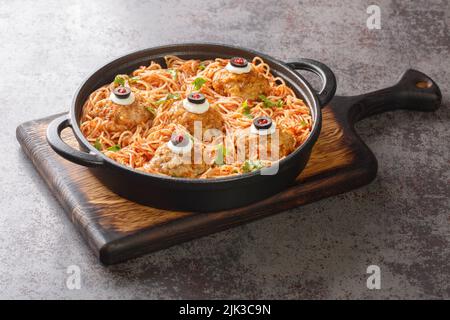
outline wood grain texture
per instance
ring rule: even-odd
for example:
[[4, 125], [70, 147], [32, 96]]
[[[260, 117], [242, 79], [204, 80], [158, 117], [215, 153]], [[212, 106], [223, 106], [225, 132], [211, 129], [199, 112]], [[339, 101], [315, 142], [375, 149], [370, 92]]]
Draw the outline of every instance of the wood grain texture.
[[[211, 213], [191, 213], [167, 211], [144, 206], [131, 202], [114, 194], [92, 175], [88, 169], [65, 160], [52, 151], [46, 142], [45, 133], [48, 124], [55, 116], [25, 123], [18, 127], [17, 136], [21, 145], [66, 211], [68, 216], [80, 231], [102, 263], [112, 264], [184, 241], [222, 230], [240, 224], [347, 191], [369, 183], [376, 175], [376, 160], [370, 151], [354, 133], [353, 126], [347, 123], [349, 109], [353, 103], [352, 99], [337, 97], [323, 111], [323, 127], [318, 141], [314, 147], [310, 161], [293, 186], [286, 190], [261, 202], [237, 209]], [[69, 130], [63, 132], [64, 140], [73, 146], [77, 146], [77, 142]]]

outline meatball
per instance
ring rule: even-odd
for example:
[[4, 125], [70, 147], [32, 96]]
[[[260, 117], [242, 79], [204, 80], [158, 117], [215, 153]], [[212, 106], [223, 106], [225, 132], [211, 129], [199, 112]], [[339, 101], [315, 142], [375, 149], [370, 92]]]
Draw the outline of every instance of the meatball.
[[[224, 120], [221, 114], [215, 108], [210, 106], [208, 110], [202, 114], [198, 114], [187, 111], [183, 106], [182, 102], [179, 102], [172, 107], [168, 114], [169, 121], [183, 126], [188, 130], [191, 135], [195, 135], [194, 130], [194, 126], [195, 122], [201, 122], [202, 136], [209, 129], [216, 129], [223, 132], [224, 128]], [[207, 136], [205, 140], [210, 140]]]
[[97, 103], [93, 106], [89, 108], [86, 106], [91, 102], [87, 101], [83, 109], [83, 122], [90, 118], [98, 118], [102, 120], [107, 120], [105, 124], [105, 129], [111, 132], [119, 132], [131, 130], [141, 123], [141, 125], [153, 120], [154, 114], [147, 109], [147, 104], [145, 98], [134, 92], [135, 100], [131, 105], [119, 105], [110, 100], [109, 96], [112, 89], [110, 88], [101, 88], [105, 97], [101, 103]]
[[269, 82], [264, 76], [253, 69], [248, 73], [238, 74], [232, 73], [225, 69], [216, 72], [213, 78], [212, 83], [214, 90], [220, 94], [226, 96], [238, 96], [245, 99], [256, 100], [259, 95], [267, 95], [270, 87]]
[[286, 131], [280, 129], [279, 134], [279, 143], [280, 148], [279, 151], [279, 155], [280, 157], [284, 157], [288, 155], [294, 151], [295, 150], [296, 142], [295, 138], [291, 134]]
[[133, 127], [139, 124], [142, 124], [148, 121], [152, 118], [152, 113], [149, 112], [144, 106], [136, 104], [127, 106], [117, 105], [114, 114], [114, 121], [119, 125], [123, 125], [129, 128]]
[[136, 96], [136, 100], [132, 104], [128, 105], [118, 105], [109, 100], [110, 106], [110, 111], [105, 118], [113, 121], [107, 125], [107, 129], [114, 131], [123, 131], [132, 129], [138, 125], [142, 125], [154, 119], [154, 114], [147, 109], [144, 100]]
[[194, 162], [194, 152], [195, 148], [193, 148], [190, 155], [179, 154], [172, 152], [166, 144], [159, 146], [150, 162], [149, 162], [143, 166], [144, 171], [153, 172], [157, 172], [174, 177], [193, 178], [197, 177], [206, 171], [210, 167], [202, 161], [198, 164]]
[[[260, 160], [277, 161], [293, 152], [295, 150], [296, 142], [294, 137], [288, 132], [284, 130], [277, 130], [278, 136], [278, 155], [272, 153], [272, 148], [277, 147], [275, 139], [275, 134], [273, 134], [266, 136], [260, 136], [255, 134], [248, 134], [248, 132], [241, 135], [236, 138], [238, 159], [241, 160], [244, 151], [245, 153], [245, 159]], [[262, 137], [267, 139], [262, 141]], [[273, 141], [274, 146], [271, 145]], [[241, 149], [245, 147], [245, 149]]]

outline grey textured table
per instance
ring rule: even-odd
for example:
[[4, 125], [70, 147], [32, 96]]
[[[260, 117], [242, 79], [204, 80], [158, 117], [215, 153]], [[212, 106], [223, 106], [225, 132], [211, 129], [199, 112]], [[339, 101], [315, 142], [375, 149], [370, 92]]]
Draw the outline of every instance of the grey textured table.
[[[448, 1], [375, 1], [381, 7], [381, 30], [368, 30], [366, 8], [374, 1], [168, 1], [147, 3], [143, 1], [74, 1], [63, 6], [63, 1], [5, 1], [0, 1], [0, 71], [2, 87], [0, 98], [0, 143], [2, 150], [0, 177], [2, 188], [0, 196], [0, 298], [433, 298], [450, 297], [450, 108], [450, 38], [449, 34], [450, 6]], [[282, 60], [292, 60], [298, 57], [311, 57], [327, 63], [336, 73], [339, 83], [338, 93], [343, 95], [362, 93], [390, 85], [408, 68], [414, 67], [428, 74], [440, 84], [445, 104], [437, 113], [427, 114], [402, 111], [380, 115], [358, 124], [358, 131], [379, 159], [379, 172], [377, 180], [364, 188], [162, 251], [110, 268], [99, 265], [15, 140], [15, 129], [20, 123], [66, 110], [78, 85], [98, 65], [119, 55], [138, 49], [163, 44], [188, 41], [208, 41], [242, 45], [268, 53]], [[381, 290], [367, 290], [366, 285], [366, 267], [372, 263], [381, 267]], [[81, 271], [81, 290], [69, 290], [66, 285], [68, 265], [78, 265]]]

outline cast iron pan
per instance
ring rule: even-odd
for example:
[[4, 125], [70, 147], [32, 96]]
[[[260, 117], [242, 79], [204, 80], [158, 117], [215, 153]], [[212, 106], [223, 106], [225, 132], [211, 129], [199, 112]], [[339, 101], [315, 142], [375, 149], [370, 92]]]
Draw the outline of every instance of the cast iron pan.
[[[93, 174], [115, 193], [138, 203], [164, 209], [205, 212], [222, 210], [247, 205], [277, 193], [290, 185], [304, 168], [311, 154], [311, 150], [319, 135], [322, 123], [321, 108], [331, 100], [336, 90], [336, 80], [334, 74], [325, 64], [309, 59], [300, 59], [296, 62], [284, 63], [264, 54], [243, 48], [217, 44], [194, 43], [171, 45], [152, 48], [132, 53], [119, 58], [98, 69], [83, 83], [76, 93], [69, 113], [54, 120], [49, 126], [47, 132], [47, 142], [60, 155], [70, 161], [90, 168]], [[153, 60], [164, 66], [165, 55], [175, 55], [185, 59], [194, 58], [199, 59], [230, 58], [238, 55], [251, 61], [255, 55], [263, 58], [269, 65], [273, 74], [282, 77], [297, 96], [302, 97], [311, 110], [313, 125], [310, 135], [306, 141], [290, 155], [280, 161], [277, 173], [272, 175], [263, 175], [258, 171], [230, 177], [214, 179], [192, 179], [168, 177], [136, 171], [120, 164], [107, 157], [91, 145], [82, 134], [79, 127], [83, 104], [91, 92], [112, 81], [117, 74], [130, 73], [142, 65], [146, 65]], [[317, 93], [296, 70], [307, 70], [316, 74], [322, 79], [322, 88]], [[69, 147], [60, 137], [61, 131], [67, 127], [71, 127], [81, 147], [81, 151]]]

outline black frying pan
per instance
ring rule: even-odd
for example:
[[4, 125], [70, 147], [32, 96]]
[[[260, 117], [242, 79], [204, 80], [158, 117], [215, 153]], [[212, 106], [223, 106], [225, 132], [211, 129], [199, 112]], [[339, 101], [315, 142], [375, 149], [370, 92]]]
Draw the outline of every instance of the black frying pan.
[[[60, 155], [70, 161], [90, 168], [93, 174], [114, 192], [123, 197], [142, 204], [166, 209], [203, 212], [220, 210], [247, 205], [277, 193], [291, 184], [304, 168], [309, 159], [312, 148], [319, 136], [322, 122], [321, 109], [333, 98], [336, 88], [336, 80], [332, 71], [322, 63], [308, 59], [300, 59], [296, 62], [284, 63], [264, 54], [242, 48], [216, 44], [193, 43], [173, 45], [151, 48], [126, 55], [107, 64], [96, 71], [83, 83], [76, 93], [69, 113], [54, 120], [49, 126], [47, 132], [47, 142]], [[262, 175], [260, 171], [222, 178], [212, 179], [191, 179], [170, 177], [146, 173], [129, 168], [112, 160], [90, 145], [81, 132], [79, 126], [83, 105], [91, 92], [112, 81], [117, 74], [129, 74], [141, 65], [145, 65], [152, 61], [165, 65], [164, 60], [165, 55], [175, 55], [185, 59], [194, 58], [199, 59], [230, 58], [238, 55], [252, 61], [254, 56], [260, 56], [270, 67], [273, 74], [282, 77], [297, 96], [302, 97], [311, 110], [313, 125], [310, 135], [304, 143], [292, 153], [280, 161], [277, 173], [273, 175]], [[322, 89], [317, 93], [296, 70], [306, 70], [316, 73], [322, 80]], [[71, 148], [60, 137], [61, 131], [67, 127], [71, 127], [80, 145], [82, 151]]]

